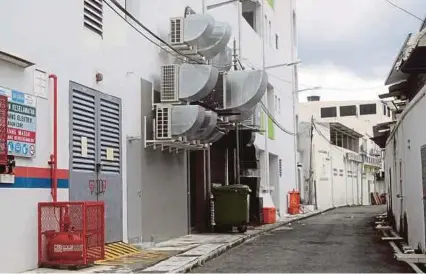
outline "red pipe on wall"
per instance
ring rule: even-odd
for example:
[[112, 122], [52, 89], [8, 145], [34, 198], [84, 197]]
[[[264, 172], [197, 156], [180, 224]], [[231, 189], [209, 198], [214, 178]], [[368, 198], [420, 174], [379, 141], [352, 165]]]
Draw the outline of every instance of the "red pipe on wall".
[[56, 75], [54, 74], [50, 74], [48, 79], [53, 79], [53, 85], [54, 83], [53, 92], [53, 101], [54, 105], [53, 114], [53, 154], [50, 155], [50, 162], [52, 166], [53, 171], [52, 172], [52, 188], [51, 193], [53, 201], [54, 202], [58, 201], [57, 200], [57, 110], [58, 88], [58, 79]]

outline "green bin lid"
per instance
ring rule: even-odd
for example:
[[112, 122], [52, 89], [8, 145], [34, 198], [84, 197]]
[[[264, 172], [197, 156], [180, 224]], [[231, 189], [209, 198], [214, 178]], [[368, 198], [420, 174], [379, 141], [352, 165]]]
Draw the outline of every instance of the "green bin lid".
[[236, 185], [227, 185], [223, 186], [213, 187], [213, 190], [216, 192], [243, 192], [250, 193], [251, 191], [251, 189], [246, 185], [238, 184], [234, 184]]

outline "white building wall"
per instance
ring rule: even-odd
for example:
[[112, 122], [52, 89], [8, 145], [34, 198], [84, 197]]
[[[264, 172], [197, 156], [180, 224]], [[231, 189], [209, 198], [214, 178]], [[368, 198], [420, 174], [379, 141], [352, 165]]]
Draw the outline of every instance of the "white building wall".
[[351, 197], [352, 193], [349, 196], [348, 191], [348, 183], [347, 176], [348, 178], [347, 169], [347, 165], [345, 161], [345, 156], [343, 152], [344, 150], [331, 145], [332, 170], [333, 190], [333, 206], [338, 207], [348, 205], [348, 196]]
[[[265, 140], [267, 140], [267, 150], [274, 158], [277, 157], [282, 163], [282, 176], [278, 176], [279, 187], [274, 189], [267, 189], [273, 184], [273, 180], [277, 176], [274, 174], [269, 174], [269, 183], [265, 184], [264, 202], [270, 200], [269, 196], [274, 197], [274, 206], [278, 209], [279, 217], [283, 217], [287, 212], [288, 208], [288, 192], [294, 189], [298, 189], [296, 170], [296, 143], [295, 136], [287, 134], [274, 125], [275, 139], [266, 138], [266, 135], [256, 134], [256, 139], [255, 144], [260, 150], [265, 150]], [[271, 35], [279, 34], [279, 49], [275, 49], [275, 39], [273, 36], [270, 44], [268, 36], [265, 45], [265, 67], [276, 65], [289, 63], [297, 59], [297, 53], [295, 49], [296, 42], [294, 38], [293, 10], [295, 12], [294, 0], [289, 1], [275, 1], [275, 9], [272, 9], [269, 5], [265, 5], [264, 13], [272, 25]], [[293, 95], [296, 88], [295, 70], [294, 67], [287, 67], [283, 67], [267, 69], [270, 84], [273, 88], [272, 94], [273, 102], [268, 98], [268, 108], [273, 114], [278, 123], [291, 132], [295, 132], [296, 129], [294, 117], [295, 117], [294, 106], [295, 99]], [[251, 59], [255, 61], [245, 62], [247, 58], [247, 46], [242, 48], [243, 63], [248, 67], [262, 68], [262, 58], [261, 44], [257, 43], [258, 39], [258, 34], [253, 31], [245, 32], [250, 35], [242, 45], [250, 44], [253, 56], [259, 56]], [[267, 163], [270, 165], [276, 165], [276, 161]], [[244, 21], [243, 28], [247, 28]], [[275, 172], [279, 169], [272, 168]], [[265, 125], [267, 128], [267, 121]]]
[[[0, 86], [21, 91], [28, 94], [34, 94], [34, 69], [40, 69], [48, 73], [55, 73], [59, 80], [58, 166], [65, 186], [58, 191], [58, 201], [68, 201], [69, 137], [69, 82], [73, 81], [91, 88], [122, 99], [123, 122], [122, 129], [123, 141], [122, 145], [123, 215], [123, 238], [127, 241], [127, 219], [126, 136], [142, 136], [141, 116], [134, 113], [141, 113], [140, 78], [152, 81], [158, 89], [160, 65], [168, 62], [170, 57], [135, 31], [105, 5], [103, 11], [103, 38], [83, 27], [83, 0], [66, 0], [60, 1], [48, 0], [0, 2], [0, 10], [4, 11], [0, 19], [0, 24], [6, 27], [0, 29], [2, 39], [1, 50], [21, 56], [37, 64], [24, 70], [4, 62], [0, 62]], [[0, 271], [9, 272], [19, 272], [37, 267], [36, 206], [37, 202], [50, 200], [50, 182], [47, 162], [52, 149], [52, 112], [51, 84], [49, 84], [47, 98], [37, 97], [37, 155], [31, 159], [17, 159], [17, 166], [21, 168], [20, 175], [20, 187], [6, 186], [0, 184], [0, 199], [7, 205], [13, 206], [14, 210], [4, 206], [0, 210], [0, 215], [3, 220], [8, 220], [8, 225], [3, 227], [0, 251]], [[196, 11], [201, 12], [201, 0], [152, 1], [144, 0], [127, 0], [126, 4], [134, 15], [142, 21], [146, 26], [165, 39], [168, 35], [169, 18], [183, 16], [184, 8], [188, 5]], [[272, 22], [273, 32], [280, 35], [280, 49], [267, 48], [267, 65], [278, 63], [286, 63], [292, 60], [291, 15], [293, 10], [292, 1], [276, 1], [275, 12], [267, 6], [265, 10]], [[294, 139], [290, 136], [281, 135], [276, 128], [276, 140], [270, 141], [269, 150], [283, 160], [283, 177], [279, 177], [280, 191], [280, 210], [285, 213], [287, 191], [295, 187]], [[241, 24], [241, 48], [242, 59], [247, 59], [250, 63], [261, 65], [260, 39], [242, 19]], [[293, 129], [291, 93], [294, 85], [271, 79], [271, 83], [281, 95], [281, 113], [277, 119], [287, 128]], [[233, 35], [238, 40], [237, 4], [235, 3], [208, 12], [218, 19], [228, 21], [233, 26]], [[274, 73], [293, 80], [293, 70], [289, 68], [275, 69]], [[28, 187], [29, 177], [33, 181], [42, 181], [42, 186]], [[102, 82], [96, 83], [94, 75], [99, 72], [105, 77]], [[257, 143], [261, 146], [262, 142], [259, 137]], [[25, 174], [29, 170], [35, 174]], [[208, 4], [219, 2], [211, 0]], [[22, 169], [29, 166], [33, 169]]]
[[[370, 101], [316, 101], [299, 103], [298, 112], [301, 121], [305, 121], [310, 120], [312, 116], [318, 121], [331, 122], [339, 122], [352, 129], [366, 136], [363, 138], [367, 144], [366, 151], [368, 152], [372, 149], [377, 150], [381, 149], [372, 141], [369, 138], [373, 137], [373, 126], [378, 124], [392, 121], [392, 115], [389, 116], [384, 114], [383, 109], [384, 103], [379, 100], [372, 100]], [[339, 114], [339, 106], [348, 106], [350, 105], [357, 105], [357, 116], [347, 116], [341, 117]], [[376, 114], [366, 115], [359, 115], [359, 105], [364, 104], [372, 104], [376, 104]], [[337, 117], [325, 118], [321, 118], [321, 107], [337, 107]], [[360, 141], [360, 145], [362, 145], [362, 141]]]
[[[408, 244], [415, 248], [419, 247], [426, 253], [425, 236], [424, 188], [421, 182], [425, 179], [422, 176], [421, 147], [426, 144], [426, 130], [420, 125], [426, 114], [426, 101], [425, 94], [426, 90], [424, 87], [409, 104], [401, 115], [399, 121], [392, 131], [391, 135], [386, 145], [385, 162], [385, 176], [386, 186], [390, 191], [388, 198], [397, 229], [402, 234], [401, 220], [406, 213], [407, 225], [406, 229], [408, 236]], [[402, 195], [402, 199], [397, 197], [398, 193]]]
[[[122, 99], [123, 120], [122, 129], [123, 140], [129, 136], [141, 136], [141, 116], [134, 113], [140, 113], [140, 77], [153, 81], [158, 75], [162, 59], [159, 49], [133, 30], [105, 5], [104, 12], [103, 38], [83, 27], [83, 1], [65, 1], [43, 0], [36, 1], [0, 2], [0, 9], [6, 11], [0, 20], [0, 24], [11, 26], [6, 28], [1, 28], [0, 33], [2, 37], [2, 51], [13, 53], [33, 61], [36, 65], [25, 70], [3, 62], [0, 65], [0, 86], [21, 91], [30, 94], [34, 94], [34, 70], [38, 69], [58, 75], [59, 85], [58, 166], [67, 176], [63, 179], [68, 179], [69, 157], [69, 81], [73, 81]], [[26, 177], [36, 177], [41, 174], [28, 175], [17, 179], [16, 185], [6, 189], [0, 187], [0, 199], [9, 205], [15, 205], [15, 210], [5, 207], [0, 208], [0, 216], [9, 222], [1, 239], [0, 253], [4, 254], [0, 259], [0, 270], [6, 272], [17, 272], [37, 267], [37, 206], [37, 202], [51, 200], [50, 195], [49, 182], [41, 187], [35, 185], [33, 180], [24, 186], [17, 186], [19, 180], [30, 180]], [[37, 98], [37, 155], [31, 159], [17, 159], [16, 163], [18, 167], [27, 167], [37, 168], [45, 175], [48, 168], [48, 159], [52, 149], [52, 115], [51, 84], [49, 84], [48, 98]], [[155, 31], [166, 33], [169, 17], [182, 15], [185, 5], [190, 4], [195, 9], [200, 10], [200, 1], [179, 1], [161, 5], [162, 16], [151, 13], [143, 18], [147, 25]], [[126, 201], [126, 147], [123, 141], [122, 152], [123, 200]], [[127, 208], [124, 201], [123, 207], [123, 238], [127, 240]], [[58, 201], [68, 200], [68, 187], [59, 190]], [[161, 10], [159, 1], [149, 2], [151, 10]], [[104, 80], [96, 84], [95, 75], [98, 71], [104, 75]], [[50, 180], [47, 175], [41, 179]], [[148, 9], [140, 9], [141, 14]]]
[[[325, 209], [349, 205], [366, 205], [370, 204], [368, 193], [369, 189], [368, 183], [366, 179], [361, 180], [361, 163], [347, 160], [346, 152], [353, 153], [352, 151], [332, 145], [323, 137], [314, 131], [312, 144], [313, 154], [313, 179], [316, 183], [317, 201], [317, 205], [319, 209]], [[310, 151], [310, 132], [306, 129], [310, 127], [310, 123], [302, 122], [299, 128], [300, 133], [299, 138], [299, 149], [301, 152], [301, 161], [303, 166], [305, 182], [304, 200], [308, 201], [306, 186], [308, 183], [310, 164], [309, 165]], [[330, 130], [328, 126], [316, 124], [317, 129], [326, 137], [330, 135]], [[374, 171], [370, 171], [365, 175], [373, 177]]]
[[[301, 102], [298, 106], [298, 114], [300, 118], [300, 121], [309, 121], [313, 117], [316, 121], [327, 122], [338, 122], [364, 135], [359, 142], [360, 148], [362, 145], [367, 155], [377, 157], [376, 154], [370, 155], [372, 150], [373, 152], [381, 155], [381, 148], [369, 139], [374, 136], [372, 127], [378, 124], [392, 121], [392, 115], [384, 114], [383, 109], [385, 103], [380, 100], [371, 100], [367, 101], [361, 100], [357, 101], [321, 101]], [[373, 181], [372, 185], [369, 189], [363, 188], [366, 191], [372, 192], [375, 190], [379, 195], [386, 192], [384, 188], [385, 184], [383, 180], [379, 181], [375, 178], [373, 171], [369, 170], [363, 179], [368, 185], [368, 181]], [[340, 116], [340, 106], [349, 106], [352, 105], [357, 105], [357, 116]], [[321, 107], [337, 107], [337, 117], [325, 118], [321, 118]], [[360, 115], [360, 110], [359, 106], [365, 104], [376, 104], [376, 114], [366, 115]], [[371, 194], [363, 193], [362, 198], [364, 203], [368, 202]], [[384, 167], [384, 162], [382, 158], [381, 171]], [[357, 189], [355, 183], [354, 192]]]

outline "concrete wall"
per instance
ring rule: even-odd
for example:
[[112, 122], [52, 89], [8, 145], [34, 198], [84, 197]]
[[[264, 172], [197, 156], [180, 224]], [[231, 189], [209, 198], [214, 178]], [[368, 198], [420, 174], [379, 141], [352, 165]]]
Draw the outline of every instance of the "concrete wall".
[[[420, 151], [422, 146], [426, 145], [426, 130], [420, 124], [426, 113], [426, 107], [425, 88], [423, 88], [409, 104], [401, 115], [397, 124], [394, 128], [386, 146], [385, 161], [385, 179], [387, 187], [390, 191], [388, 198], [392, 211], [394, 217], [397, 230], [402, 232], [401, 219], [406, 213], [408, 226], [404, 229], [408, 232], [408, 242], [414, 249], [419, 247], [426, 253], [425, 236], [425, 218], [423, 194], [425, 193], [422, 184], [422, 168]], [[397, 197], [398, 193], [402, 195], [402, 199]]]
[[[152, 147], [144, 149], [143, 138], [134, 139], [130, 136], [127, 141], [129, 149], [128, 156], [128, 224], [129, 238], [134, 242], [149, 242], [152, 240], [156, 242], [187, 234], [188, 232], [188, 203], [187, 186], [188, 182], [186, 152], [182, 151], [179, 154], [166, 152], [162, 152], [160, 148], [155, 151]], [[148, 81], [141, 79], [141, 95], [142, 117], [146, 116], [148, 121], [152, 121], [152, 117], [151, 104], [152, 84]], [[152, 123], [148, 122], [146, 128], [147, 139], [152, 139]]]
[[[152, 240], [160, 241], [188, 234], [189, 229], [188, 222], [188, 197], [187, 152], [183, 151], [179, 153], [170, 153], [167, 151], [162, 152], [159, 148], [156, 150], [150, 148], [141, 150], [142, 157], [141, 168], [142, 175], [141, 179], [142, 185], [141, 191], [142, 207], [142, 239], [144, 242]], [[151, 100], [151, 94], [152, 86], [147, 82], [142, 80], [141, 96], [142, 116], [147, 116], [147, 121], [152, 121]], [[147, 127], [147, 136], [152, 139], [152, 128], [149, 123]]]

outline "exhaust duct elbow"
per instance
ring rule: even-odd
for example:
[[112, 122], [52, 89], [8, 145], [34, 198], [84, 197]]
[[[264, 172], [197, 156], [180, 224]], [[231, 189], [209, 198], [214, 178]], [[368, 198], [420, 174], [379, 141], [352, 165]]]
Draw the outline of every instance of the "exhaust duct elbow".
[[254, 70], [250, 71], [233, 71], [229, 72], [226, 80], [227, 90], [226, 98], [227, 98], [225, 109], [242, 113], [245, 112], [249, 112], [256, 107], [264, 95], [266, 91], [268, 82], [268, 77], [267, 73], [261, 70]]
[[214, 67], [209, 65], [187, 64], [181, 64], [179, 71], [179, 98], [184, 101], [189, 102], [193, 102], [198, 101], [204, 98], [212, 91], [216, 84], [218, 79], [219, 71]]
[[202, 125], [205, 119], [205, 110], [203, 107], [196, 105], [182, 105], [178, 106], [173, 106], [171, 113], [171, 130], [172, 136], [190, 136], [195, 135]]
[[230, 40], [232, 32], [232, 28], [228, 23], [224, 22], [216, 22], [212, 33], [208, 40], [208, 42], [204, 45], [200, 45], [198, 50], [202, 55], [208, 59], [212, 59], [213, 58], [226, 48], [227, 45]]
[[205, 117], [203, 123], [201, 127], [194, 135], [189, 138], [192, 140], [199, 140], [203, 141], [204, 140], [210, 135], [211, 135], [215, 128], [217, 124], [217, 122], [218, 114], [212, 111], [206, 111], [205, 113]]
[[196, 47], [198, 52], [206, 58], [211, 59], [213, 58], [225, 49], [231, 37], [232, 29], [228, 23], [215, 21], [215, 20], [212, 16], [205, 14], [195, 14], [184, 18], [183, 31], [184, 32], [183, 41], [189, 45]]
[[194, 14], [189, 16], [184, 19], [184, 39], [185, 43], [193, 46], [197, 46], [207, 44], [209, 40], [209, 38], [212, 34], [215, 24], [215, 19], [211, 15], [205, 14]]
[[211, 64], [215, 67], [221, 72], [225, 72], [230, 71], [231, 67], [232, 69], [233, 61], [233, 51], [230, 47], [226, 47], [226, 48], [213, 58]]

